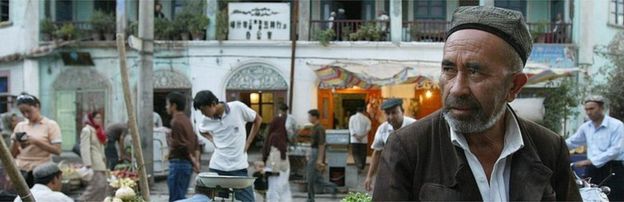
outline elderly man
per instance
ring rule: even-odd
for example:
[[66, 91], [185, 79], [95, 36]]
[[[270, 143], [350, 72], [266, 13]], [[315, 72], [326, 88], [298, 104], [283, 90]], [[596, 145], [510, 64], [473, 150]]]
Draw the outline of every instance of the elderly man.
[[620, 121], [605, 114], [605, 99], [601, 96], [589, 96], [584, 102], [584, 107], [587, 115], [590, 120], [581, 125], [576, 133], [565, 141], [570, 150], [583, 145], [587, 145], [589, 159], [573, 163], [577, 167], [587, 167], [587, 173], [592, 183], [599, 184], [614, 172], [615, 175], [605, 181], [605, 185], [610, 187], [612, 191], [608, 196], [611, 201], [624, 201], [624, 124]]
[[432, 201], [436, 200], [449, 201], [499, 201], [580, 200], [580, 196], [573, 178], [569, 162], [568, 149], [562, 137], [536, 124], [517, 117], [507, 103], [513, 101], [528, 79], [522, 71], [532, 47], [531, 36], [520, 12], [492, 7], [460, 7], [455, 11], [443, 51], [442, 72], [440, 79], [444, 102], [443, 109], [417, 122], [399, 130], [390, 136], [383, 153], [378, 179], [385, 179], [376, 181], [373, 201]]
[[[33, 173], [35, 185], [30, 189], [32, 195], [36, 201], [57, 202], [73, 202], [74, 200], [59, 191], [63, 190], [62, 189], [62, 173], [59, 167], [54, 163], [50, 162], [39, 165], [40, 166], [35, 167]], [[21, 198], [18, 196], [13, 202], [22, 202]]]

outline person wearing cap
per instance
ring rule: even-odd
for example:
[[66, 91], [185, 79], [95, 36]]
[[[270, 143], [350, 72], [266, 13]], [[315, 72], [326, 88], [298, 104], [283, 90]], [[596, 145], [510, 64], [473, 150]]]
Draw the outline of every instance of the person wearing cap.
[[608, 176], [614, 173], [615, 175], [605, 181], [604, 185], [611, 188], [611, 192], [608, 196], [610, 201], [624, 201], [624, 124], [620, 121], [606, 114], [605, 106], [606, 102], [602, 96], [588, 96], [584, 102], [584, 108], [589, 120], [580, 126], [575, 134], [565, 140], [569, 149], [574, 149], [583, 145], [587, 145], [587, 160], [578, 161], [573, 163], [574, 166], [580, 168], [586, 168], [587, 177], [591, 177], [591, 182], [595, 184], [600, 184]]
[[[209, 90], [203, 90], [198, 92], [194, 98], [193, 105], [195, 109], [200, 111], [204, 115], [198, 127], [199, 133], [214, 144], [215, 148], [210, 160], [209, 167], [210, 172], [214, 172], [226, 176], [248, 176], [248, 170], [249, 165], [247, 152], [259, 130], [262, 123], [262, 117], [242, 102], [236, 101], [226, 103], [224, 102], [219, 102], [218, 98]], [[245, 201], [255, 201], [252, 186], [242, 189], [234, 189], [236, 200]], [[247, 136], [246, 123], [253, 123], [250, 133]]]
[[563, 137], [539, 125], [516, 116], [508, 103], [514, 100], [528, 79], [522, 71], [532, 48], [532, 39], [521, 12], [488, 6], [458, 7], [454, 13], [443, 50], [439, 83], [442, 90], [443, 105], [442, 109], [396, 132], [388, 138], [381, 161], [378, 178], [373, 195], [374, 201], [466, 201], [577, 201], [581, 198], [570, 167], [569, 152]]
[[[30, 190], [31, 193], [35, 201], [56, 202], [73, 202], [74, 200], [61, 192], [62, 186], [62, 172], [57, 164], [50, 162], [39, 165], [35, 168], [33, 172], [34, 180], [34, 186]], [[14, 202], [21, 202], [22, 200], [19, 196], [15, 198]]]
[[383, 110], [387, 120], [378, 127], [372, 145], [371, 143], [371, 148], [373, 151], [371, 162], [364, 184], [367, 191], [371, 191], [373, 188], [372, 184], [373, 182], [373, 177], [378, 170], [380, 158], [383, 150], [388, 138], [393, 132], [410, 124], [411, 124], [417, 121], [411, 117], [404, 116], [404, 112], [403, 103], [402, 99], [388, 99], [382, 103], [381, 108]]

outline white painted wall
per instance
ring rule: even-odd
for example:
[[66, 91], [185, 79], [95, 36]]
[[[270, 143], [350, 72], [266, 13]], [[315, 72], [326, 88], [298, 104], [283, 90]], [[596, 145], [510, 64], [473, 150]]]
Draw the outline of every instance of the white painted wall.
[[[10, 13], [10, 24], [5, 26], [0, 27], [0, 37], [2, 40], [2, 44], [0, 47], [0, 57], [18, 53], [23, 54], [38, 46], [39, 26], [31, 26], [38, 25], [40, 12], [32, 12], [41, 10], [39, 6], [42, 1], [32, 0], [11, 0], [9, 5]], [[0, 69], [11, 71], [10, 78], [10, 86], [9, 93], [13, 94], [17, 94], [24, 91], [37, 95], [39, 91], [38, 87], [39, 85], [37, 77], [38, 75], [38, 70], [37, 62], [32, 60], [24, 60], [1, 64]]]
[[[345, 42], [335, 43], [327, 47], [318, 46], [318, 42], [298, 42], [295, 65], [295, 91], [292, 109], [293, 113], [299, 124], [307, 123], [307, 110], [317, 108], [317, 86], [319, 81], [310, 64], [329, 64], [336, 60], [350, 60], [356, 62], [360, 60], [403, 61], [440, 61], [442, 57], [442, 43], [400, 43], [396, 45], [389, 42]], [[221, 44], [214, 42], [190, 42], [194, 44], [189, 48], [189, 62], [192, 74], [193, 94], [201, 90], [211, 90], [221, 99], [225, 99], [225, 87], [229, 78], [233, 72], [237, 71], [239, 67], [249, 63], [258, 62], [268, 63], [275, 67], [288, 83], [290, 79], [290, 57], [291, 51], [290, 42], [245, 42], [225, 41]], [[199, 112], [194, 112], [193, 116], [198, 120], [202, 117]]]

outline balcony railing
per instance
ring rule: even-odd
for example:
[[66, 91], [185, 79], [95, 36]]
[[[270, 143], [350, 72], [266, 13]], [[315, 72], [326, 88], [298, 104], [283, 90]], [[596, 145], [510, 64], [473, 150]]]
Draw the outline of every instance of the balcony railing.
[[572, 23], [527, 23], [535, 43], [555, 43], [559, 44], [564, 43], [571, 43], [572, 35], [571, 37], [572, 29]]
[[327, 37], [327, 31], [332, 29], [334, 35], [329, 41], [385, 41], [389, 40], [390, 32], [390, 21], [370, 20], [332, 20], [334, 21], [326, 20], [310, 20], [310, 35], [313, 40], [319, 40], [324, 37]]
[[[403, 41], [434, 42], [445, 42], [446, 32], [450, 26], [450, 22], [443, 20], [419, 20], [417, 21], [409, 21], [403, 23]], [[571, 43], [571, 38], [572, 24], [568, 23], [527, 23], [530, 31], [535, 43]]]
[[451, 23], [445, 20], [419, 20], [417, 21], [409, 21], [403, 23], [403, 41], [408, 41], [431, 42], [444, 42], [446, 33]]

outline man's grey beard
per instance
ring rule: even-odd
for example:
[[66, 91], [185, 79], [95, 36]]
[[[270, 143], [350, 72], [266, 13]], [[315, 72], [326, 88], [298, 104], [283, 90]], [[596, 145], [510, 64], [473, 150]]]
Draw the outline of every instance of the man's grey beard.
[[[464, 134], [479, 133], [487, 130], [493, 127], [495, 123], [499, 120], [506, 111], [506, 106], [505, 102], [501, 103], [495, 110], [495, 113], [491, 116], [486, 115], [482, 108], [475, 99], [471, 97], [472, 98], [452, 98], [445, 103], [442, 112], [444, 117], [452, 130], [458, 133]], [[457, 102], [474, 105], [472, 106], [477, 108], [473, 110], [477, 113], [474, 116], [467, 120], [462, 120], [456, 119], [451, 115], [450, 111], [450, 107]], [[495, 103], [499, 103], [498, 98]]]

